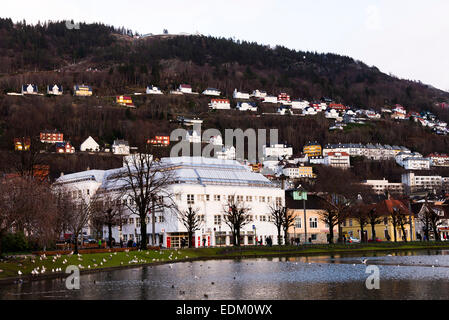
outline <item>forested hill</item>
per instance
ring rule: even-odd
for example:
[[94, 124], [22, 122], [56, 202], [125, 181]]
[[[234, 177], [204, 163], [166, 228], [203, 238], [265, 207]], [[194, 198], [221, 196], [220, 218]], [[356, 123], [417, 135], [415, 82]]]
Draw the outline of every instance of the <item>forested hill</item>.
[[296, 51], [281, 47], [272, 48], [254, 43], [235, 41], [229, 39], [198, 36], [156, 36], [137, 39], [125, 30], [99, 24], [80, 24], [79, 29], [68, 29], [64, 22], [45, 23], [32, 26], [24, 22], [15, 24], [9, 19], [0, 19], [0, 92], [15, 91], [24, 83], [35, 83], [42, 89], [48, 84], [54, 82], [60, 83], [66, 88], [71, 88], [75, 82], [86, 82], [93, 86], [97, 94], [122, 94], [128, 90], [141, 90], [148, 84], [158, 85], [163, 89], [173, 89], [181, 83], [190, 83], [195, 91], [201, 91], [208, 87], [217, 87], [229, 96], [235, 88], [245, 91], [260, 89], [275, 94], [287, 91], [292, 97], [312, 100], [327, 97], [352, 106], [378, 109], [386, 104], [399, 103], [417, 111], [431, 108], [435, 103], [449, 101], [449, 94], [418, 82], [403, 80], [381, 73], [377, 68], [368, 66], [349, 57], [330, 54]]

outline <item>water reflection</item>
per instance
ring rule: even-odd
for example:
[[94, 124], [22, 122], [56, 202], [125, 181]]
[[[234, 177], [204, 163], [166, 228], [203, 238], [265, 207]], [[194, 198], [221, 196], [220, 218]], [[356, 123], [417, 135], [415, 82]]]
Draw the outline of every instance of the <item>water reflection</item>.
[[[111, 271], [81, 276], [81, 290], [71, 291], [65, 289], [65, 280], [61, 279], [47, 280], [11, 285], [0, 286], [0, 299], [157, 299], [205, 299], [205, 294], [210, 299], [291, 299], [296, 300], [305, 299], [449, 299], [449, 250], [430, 251], [410, 251], [393, 254], [375, 253], [365, 256], [341, 254], [306, 257], [289, 257], [199, 262], [193, 262]], [[369, 291], [365, 288], [366, 268], [362, 261], [365, 257], [368, 264], [375, 264], [380, 268], [381, 289]]]

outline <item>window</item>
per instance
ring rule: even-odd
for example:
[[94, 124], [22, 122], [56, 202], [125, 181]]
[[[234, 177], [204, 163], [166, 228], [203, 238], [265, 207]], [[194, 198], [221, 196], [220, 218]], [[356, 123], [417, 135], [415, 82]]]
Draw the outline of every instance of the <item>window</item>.
[[192, 194], [188, 194], [187, 197], [187, 204], [194, 204], [194, 195]]
[[248, 218], [249, 221], [252, 222], [254, 221], [254, 216], [253, 215], [249, 215]]
[[181, 194], [176, 194], [175, 196], [177, 201], [181, 201], [182, 199], [182, 198]]
[[198, 195], [198, 201], [203, 202], [205, 201], [205, 196], [203, 195]]
[[268, 221], [266, 219], [266, 216], [262, 215], [264, 216], [260, 216], [260, 221], [264, 222]]
[[353, 225], [353, 219], [349, 219], [349, 226], [352, 227]]
[[238, 195], [237, 198], [237, 202], [243, 202], [243, 196], [242, 195]]
[[228, 195], [228, 202], [233, 202], [234, 200], [234, 196], [232, 195]]
[[205, 216], [203, 215], [198, 215], [198, 219], [199, 221], [204, 222], [205, 220]]
[[282, 207], [282, 198], [280, 197], [276, 197], [276, 205], [280, 207], [281, 205]]
[[139, 229], [140, 225], [140, 218], [136, 218], [136, 227], [138, 227]]
[[220, 195], [214, 195], [214, 201], [220, 202], [220, 197], [221, 199]]
[[318, 219], [316, 218], [309, 218], [310, 228], [316, 229], [317, 227], [318, 229]]
[[272, 202], [272, 197], [268, 196], [270, 197], [267, 197], [267, 202], [270, 203]]
[[127, 242], [128, 238], [128, 237], [125, 233], [123, 236], [123, 241], [126, 242]]
[[295, 228], [302, 228], [301, 217], [295, 217]]
[[252, 202], [253, 197], [251, 196], [246, 196], [246, 201], [248, 202]]
[[206, 201], [210, 201], [210, 195], [208, 194], [205, 195]]
[[161, 223], [165, 222], [165, 218], [162, 216], [158, 216], [160, 217], [156, 217], [158, 218], [158, 222]]
[[129, 218], [129, 223], [127, 223], [133, 225], [134, 223], [134, 218]]
[[214, 224], [217, 225], [221, 225], [221, 215], [215, 215], [214, 218]]
[[259, 198], [259, 202], [263, 202], [261, 203], [265, 202], [265, 196], [260, 196]]

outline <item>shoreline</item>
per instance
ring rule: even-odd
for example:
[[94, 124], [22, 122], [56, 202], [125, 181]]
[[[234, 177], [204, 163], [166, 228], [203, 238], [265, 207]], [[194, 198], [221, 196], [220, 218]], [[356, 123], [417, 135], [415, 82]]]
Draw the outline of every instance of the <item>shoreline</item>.
[[[396, 248], [392, 247], [364, 248], [355, 248], [351, 249], [345, 248], [337, 248], [330, 250], [321, 249], [317, 248], [316, 251], [311, 250], [306, 252], [294, 251], [287, 251], [279, 250], [279, 252], [274, 252], [270, 251], [266, 253], [262, 251], [258, 253], [244, 254], [244, 251], [236, 251], [226, 254], [218, 256], [202, 256], [184, 259], [156, 262], [115, 266], [85, 270], [80, 270], [80, 275], [95, 274], [95, 273], [122, 270], [137, 268], [157, 266], [171, 264], [190, 262], [218, 260], [252, 259], [263, 258], [288, 257], [302, 257], [337, 254], [346, 254], [353, 253], [357, 254], [383, 252], [419, 251], [428, 250], [440, 250], [449, 249], [449, 244], [441, 245], [419, 247], [407, 247], [407, 246]], [[29, 274], [16, 277], [0, 278], [0, 285], [5, 284], [13, 284], [21, 280], [25, 282], [31, 282], [45, 280], [64, 278], [69, 275], [63, 272], [40, 275], [33, 275]], [[277, 247], [271, 247], [274, 249]]]

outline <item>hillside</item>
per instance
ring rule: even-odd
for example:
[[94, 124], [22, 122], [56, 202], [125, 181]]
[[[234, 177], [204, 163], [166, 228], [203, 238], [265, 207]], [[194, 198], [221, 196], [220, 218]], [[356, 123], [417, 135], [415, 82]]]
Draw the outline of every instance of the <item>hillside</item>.
[[[382, 73], [376, 68], [344, 56], [296, 51], [281, 47], [272, 48], [254, 43], [200, 36], [148, 37], [140, 39], [123, 34], [119, 29], [99, 24], [81, 24], [79, 30], [69, 30], [62, 21], [33, 26], [23, 23], [15, 24], [9, 19], [0, 19], [0, 149], [12, 150], [14, 137], [35, 136], [43, 129], [59, 129], [77, 149], [80, 143], [90, 135], [102, 144], [110, 143], [117, 138], [128, 139], [132, 145], [142, 146], [148, 138], [158, 134], [168, 134], [179, 125], [172, 121], [179, 115], [198, 116], [205, 120], [204, 128], [278, 128], [280, 139], [294, 146], [295, 151], [300, 151], [303, 145], [312, 139], [324, 143], [348, 142], [400, 144], [425, 154], [432, 152], [446, 152], [449, 145], [449, 137], [433, 135], [430, 131], [408, 121], [397, 123], [384, 119], [366, 126], [356, 127], [340, 132], [328, 132], [330, 121], [321, 115], [306, 118], [253, 115], [232, 110], [228, 112], [210, 112], [206, 106], [211, 99], [203, 96], [133, 96], [136, 109], [126, 109], [115, 104], [114, 95], [143, 92], [147, 84], [157, 85], [163, 90], [175, 89], [180, 83], [189, 83], [197, 93], [208, 87], [220, 88], [223, 96], [230, 97], [235, 88], [247, 92], [259, 89], [275, 95], [285, 91], [293, 97], [312, 101], [327, 97], [350, 106], [379, 110], [386, 105], [402, 104], [410, 110], [421, 111], [430, 110], [442, 120], [449, 122], [449, 113], [434, 104], [449, 101], [449, 94], [418, 82], [399, 79]], [[37, 84], [40, 92], [44, 92], [47, 85], [54, 83], [62, 84], [66, 94], [61, 97], [7, 97], [6, 92], [17, 92], [24, 83]], [[73, 97], [69, 92], [77, 82], [93, 86], [94, 97], [86, 98]], [[273, 107], [261, 106], [264, 111], [273, 112]]]

